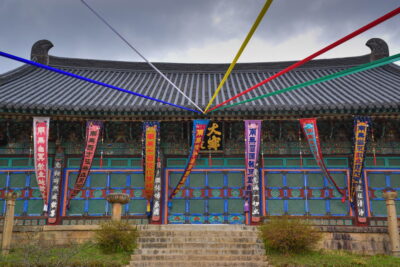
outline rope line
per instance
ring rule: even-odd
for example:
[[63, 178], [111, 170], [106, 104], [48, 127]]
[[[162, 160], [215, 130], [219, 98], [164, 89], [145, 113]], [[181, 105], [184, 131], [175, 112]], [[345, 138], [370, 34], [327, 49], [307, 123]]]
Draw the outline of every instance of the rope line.
[[290, 71], [302, 65], [316, 57], [330, 50], [343, 43], [364, 32], [389, 19], [399, 14], [400, 12], [400, 7], [399, 7], [386, 14], [379, 18], [351, 33], [331, 44], [325, 47], [300, 61], [299, 61], [264, 80], [253, 86], [238, 94], [223, 102], [208, 110], [208, 112], [212, 111], [241, 96], [249, 92], [270, 81]]
[[72, 73], [55, 68], [36, 62], [19, 57], [0, 51], [0, 56], [4, 57], [21, 62], [54, 72], [64, 75], [68, 76], [85, 81], [91, 83], [106, 87], [126, 93], [141, 97], [147, 99], [151, 100], [165, 104], [182, 109], [198, 113], [203, 113], [200, 111], [185, 107], [165, 101], [148, 96], [138, 93], [133, 92], [116, 86], [111, 85], [98, 81], [88, 78]]
[[217, 95], [226, 81], [237, 62], [242, 53], [253, 35], [258, 26], [262, 20], [265, 14], [268, 10], [273, 1], [274, 0], [267, 0], [264, 5], [258, 16], [252, 26], [245, 39], [229, 67], [224, 76], [206, 107], [204, 111], [205, 114], [215, 99]]
[[181, 90], [167, 77], [145, 57], [133, 46], [128, 42], [126, 38], [125, 38], [113, 27], [97, 12], [92, 8], [91, 9], [90, 5], [83, 0], [80, 1], [96, 16], [105, 24], [123, 41], [136, 53], [148, 64], [162, 77], [174, 88], [180, 92], [184, 97], [198, 109], [202, 112], [204, 111], [192, 100]]
[[219, 110], [220, 110], [238, 105], [249, 102], [279, 94], [294, 90], [323, 82], [338, 78], [370, 69], [385, 65], [400, 60], [400, 53], [395, 55], [378, 60], [361, 65], [342, 71], [312, 80], [299, 84], [282, 89], [253, 98], [241, 101], [240, 102], [224, 106], [209, 111], [213, 112]]

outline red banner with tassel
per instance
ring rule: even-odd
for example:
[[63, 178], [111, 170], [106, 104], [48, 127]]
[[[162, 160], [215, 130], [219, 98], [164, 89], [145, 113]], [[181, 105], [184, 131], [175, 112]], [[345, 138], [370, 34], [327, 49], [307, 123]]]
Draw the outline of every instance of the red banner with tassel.
[[342, 196], [342, 202], [346, 201], [345, 200], [345, 193], [338, 186], [328, 171], [324, 162], [323, 157], [321, 150], [320, 145], [319, 135], [316, 120], [317, 122], [317, 118], [309, 118], [305, 119], [300, 119], [300, 124], [307, 140], [311, 151], [315, 159], [323, 174], [331, 183], [335, 188]]
[[73, 189], [69, 193], [68, 202], [67, 206], [69, 209], [70, 200], [78, 195], [85, 183], [87, 178], [89, 175], [97, 146], [100, 134], [103, 124], [101, 121], [88, 121], [86, 124], [86, 143], [84, 153], [82, 157], [81, 163], [78, 175]]

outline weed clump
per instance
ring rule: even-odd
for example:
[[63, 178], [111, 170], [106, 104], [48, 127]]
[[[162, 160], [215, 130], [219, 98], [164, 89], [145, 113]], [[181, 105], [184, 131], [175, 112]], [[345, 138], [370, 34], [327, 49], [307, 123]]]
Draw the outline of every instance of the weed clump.
[[96, 233], [95, 237], [96, 243], [99, 247], [103, 253], [129, 252], [131, 252], [136, 248], [137, 244], [138, 231], [137, 228], [131, 225], [126, 222], [118, 221], [111, 221], [101, 225], [101, 227]]
[[313, 226], [302, 220], [296, 219], [290, 219], [287, 217], [277, 217], [260, 226], [260, 234], [265, 244], [267, 250], [270, 249], [286, 254], [293, 253], [298, 253], [312, 250], [315, 244], [322, 239], [321, 233], [316, 230]]

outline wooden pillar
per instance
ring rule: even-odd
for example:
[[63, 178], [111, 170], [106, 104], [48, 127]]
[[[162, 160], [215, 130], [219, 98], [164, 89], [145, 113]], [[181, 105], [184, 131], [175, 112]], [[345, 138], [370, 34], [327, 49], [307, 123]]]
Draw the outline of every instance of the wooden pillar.
[[14, 192], [8, 192], [5, 197], [6, 201], [6, 213], [4, 221], [3, 231], [2, 242], [2, 254], [6, 256], [9, 252], [11, 244], [13, 228], [14, 223], [14, 219], [15, 201], [18, 195]]
[[399, 234], [397, 217], [395, 204], [395, 200], [397, 197], [397, 192], [385, 192], [383, 195], [386, 201], [387, 211], [387, 216], [388, 230], [391, 246], [391, 251], [392, 255], [396, 257], [400, 257], [400, 251]]

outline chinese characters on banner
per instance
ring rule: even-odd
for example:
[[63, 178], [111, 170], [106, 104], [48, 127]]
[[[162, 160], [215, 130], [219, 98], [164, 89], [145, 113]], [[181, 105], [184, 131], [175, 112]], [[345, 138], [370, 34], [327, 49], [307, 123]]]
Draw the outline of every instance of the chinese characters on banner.
[[33, 117], [33, 127], [34, 149], [34, 158], [35, 172], [38, 186], [44, 201], [44, 206], [43, 210], [46, 212], [47, 211], [48, 195], [48, 189], [47, 185], [48, 181], [48, 144], [49, 128], [50, 118], [46, 117]]
[[[252, 195], [253, 185], [253, 180], [255, 175], [258, 171], [258, 159], [260, 151], [261, 124], [261, 120], [245, 120], [245, 163], [246, 167], [245, 178], [245, 212], [248, 212], [249, 210], [250, 199]], [[253, 196], [254, 200], [258, 199], [259, 196]], [[256, 179], [258, 183], [258, 176]]]
[[201, 150], [206, 151], [214, 152], [217, 151], [221, 151], [223, 150], [222, 141], [222, 123], [215, 122], [211, 122], [213, 123], [210, 123], [210, 127], [208, 127], [201, 146]]
[[88, 121], [86, 124], [86, 143], [84, 153], [82, 159], [78, 176], [73, 189], [69, 192], [68, 205], [69, 208], [69, 203], [71, 199], [78, 195], [81, 189], [84, 185], [88, 176], [89, 176], [90, 171], [95, 153], [103, 123], [100, 121]]
[[61, 180], [63, 164], [64, 160], [64, 155], [62, 154], [56, 154], [56, 156], [54, 162], [54, 167], [52, 179], [51, 188], [50, 206], [49, 219], [48, 218], [49, 223], [56, 223], [57, 217], [57, 213], [59, 194], [59, 189]]
[[345, 197], [344, 193], [340, 190], [338, 186], [329, 173], [326, 167], [324, 162], [323, 157], [321, 150], [320, 145], [318, 130], [316, 122], [316, 118], [310, 118], [306, 119], [300, 119], [300, 124], [309, 145], [311, 151], [314, 157], [324, 176], [329, 179], [336, 189], [342, 196], [342, 202], [345, 201], [344, 197]]
[[351, 177], [350, 194], [350, 200], [354, 208], [355, 201], [356, 202], [357, 212], [359, 222], [366, 222], [364, 192], [362, 184], [362, 172], [364, 163], [367, 140], [368, 131], [370, 126], [370, 119], [363, 117], [356, 117], [354, 120], [355, 127], [354, 128], [354, 151], [352, 169]]
[[162, 169], [161, 162], [162, 164], [160, 148], [157, 151], [157, 158], [156, 173], [154, 181], [154, 193], [153, 202], [152, 221], [155, 222], [160, 221], [160, 216], [161, 196], [161, 175]]
[[159, 148], [159, 129], [160, 127], [159, 122], [143, 122], [143, 157], [145, 188], [145, 195], [147, 200], [149, 201], [152, 199], [154, 190], [154, 183], [156, 171], [157, 156], [157, 152]]
[[194, 120], [193, 124], [192, 137], [192, 146], [191, 151], [189, 156], [189, 160], [187, 164], [183, 174], [178, 184], [171, 194], [169, 199], [172, 199], [177, 193], [180, 189], [185, 183], [187, 178], [190, 174], [192, 169], [194, 166], [201, 147], [206, 131], [207, 125], [208, 127], [209, 120]]

